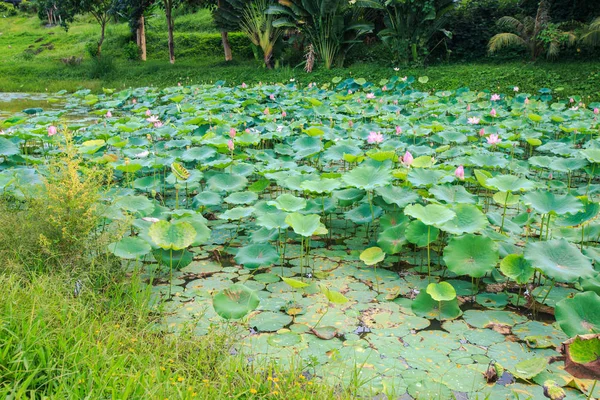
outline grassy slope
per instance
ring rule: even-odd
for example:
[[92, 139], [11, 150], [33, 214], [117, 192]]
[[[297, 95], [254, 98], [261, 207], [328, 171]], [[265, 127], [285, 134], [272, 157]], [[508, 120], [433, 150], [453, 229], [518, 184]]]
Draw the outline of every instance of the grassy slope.
[[[507, 92], [516, 84], [522, 91], [535, 92], [540, 88], [562, 89], [559, 95], [568, 96], [577, 94], [597, 100], [600, 98], [600, 63], [594, 62], [578, 63], [540, 63], [533, 65], [529, 63], [513, 62], [498, 64], [457, 64], [433, 66], [428, 68], [403, 68], [397, 73], [390, 66], [356, 63], [344, 69], [327, 71], [319, 69], [309, 75], [300, 68], [282, 68], [272, 71], [265, 70], [260, 63], [234, 55], [236, 60], [228, 65], [223, 62], [221, 52], [207, 57], [179, 57], [175, 65], [167, 63], [165, 46], [166, 36], [164, 16], [156, 15], [148, 20], [149, 62], [126, 61], [122, 55], [122, 47], [127, 43], [128, 29], [127, 24], [112, 24], [108, 27], [107, 38], [104, 49], [106, 55], [115, 55], [115, 70], [100, 79], [90, 79], [91, 62], [85, 51], [86, 43], [94, 41], [98, 35], [98, 27], [88, 18], [80, 17], [67, 33], [60, 28], [44, 28], [37, 18], [20, 16], [0, 19], [0, 49], [3, 55], [0, 61], [0, 91], [22, 91], [39, 92], [66, 89], [70, 91], [83, 87], [98, 91], [103, 87], [119, 88], [150, 85], [161, 86], [175, 85], [179, 82], [191, 84], [212, 82], [224, 80], [231, 84], [262, 82], [284, 82], [294, 77], [298, 82], [326, 82], [336, 76], [346, 77], [350, 76], [361, 77], [374, 82], [395, 75], [429, 76], [431, 81], [423, 88], [450, 89], [467, 86], [473, 89]], [[180, 44], [187, 43], [183, 35], [215, 35], [208, 11], [203, 11], [193, 15], [180, 16], [176, 18], [176, 52], [187, 53], [189, 49]], [[54, 46], [54, 50], [44, 50], [35, 56], [27, 58], [22, 54], [30, 45], [35, 49], [50, 41]], [[85, 62], [79, 66], [68, 67], [59, 62], [60, 58], [71, 56], [85, 56]]]

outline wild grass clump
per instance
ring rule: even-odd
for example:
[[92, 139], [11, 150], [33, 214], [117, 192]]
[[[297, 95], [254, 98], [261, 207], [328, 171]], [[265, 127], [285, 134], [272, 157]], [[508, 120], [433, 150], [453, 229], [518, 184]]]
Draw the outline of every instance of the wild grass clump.
[[21, 197], [5, 197], [0, 200], [0, 225], [4, 227], [0, 232], [0, 269], [55, 270], [76, 272], [83, 269], [89, 271], [100, 266], [109, 267], [113, 259], [107, 256], [107, 245], [122, 233], [115, 224], [106, 225], [102, 214], [108, 205], [102, 201], [105, 193], [110, 187], [111, 171], [98, 166], [85, 164], [72, 145], [70, 135], [66, 133], [58, 156], [52, 159], [46, 167], [38, 169], [43, 176], [42, 183], [29, 190], [23, 188]]

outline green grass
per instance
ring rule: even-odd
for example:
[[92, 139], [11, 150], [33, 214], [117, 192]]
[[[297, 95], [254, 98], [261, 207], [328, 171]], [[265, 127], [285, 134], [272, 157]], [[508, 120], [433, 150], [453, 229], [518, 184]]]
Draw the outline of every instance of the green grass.
[[228, 355], [233, 341], [226, 328], [217, 328], [208, 336], [200, 338], [185, 333], [179, 336], [162, 334], [155, 328], [156, 316], [150, 312], [148, 290], [136, 280], [113, 281], [101, 291], [85, 285], [80, 297], [73, 296], [73, 282], [65, 275], [31, 275], [27, 278], [15, 273], [6, 273], [0, 277], [0, 286], [4, 289], [0, 301], [0, 398], [86, 398], [187, 399], [264, 398], [306, 399], [341, 398], [333, 389], [302, 379], [299, 369], [282, 370], [275, 366], [249, 367], [243, 356]]
[[[85, 50], [86, 44], [96, 41], [99, 29], [89, 17], [79, 17], [67, 32], [60, 28], [44, 28], [36, 17], [23, 15], [0, 19], [0, 47], [4, 54], [0, 61], [0, 91], [52, 92], [64, 89], [74, 91], [80, 88], [88, 88], [96, 92], [101, 91], [102, 87], [120, 88], [155, 85], [160, 87], [181, 84], [209, 83], [224, 79], [229, 84], [268, 82], [286, 82], [293, 78], [304, 84], [314, 81], [321, 83], [329, 82], [333, 77], [362, 77], [374, 83], [394, 75], [430, 76], [429, 84], [417, 86], [421, 89], [454, 89], [466, 86], [474, 90], [507, 91], [518, 85], [522, 91], [533, 93], [544, 86], [558, 91], [557, 96], [581, 95], [594, 100], [600, 99], [600, 62], [541, 62], [534, 64], [518, 61], [497, 64], [485, 63], [437, 65], [426, 68], [402, 68], [397, 73], [391, 66], [357, 61], [343, 69], [326, 70], [318, 68], [311, 74], [304, 72], [301, 66], [292, 65], [270, 71], [263, 68], [261, 63], [253, 60], [247, 39], [238, 33], [232, 35], [234, 62], [226, 64], [223, 60], [219, 33], [214, 29], [208, 10], [176, 17], [176, 31], [175, 42], [177, 62], [173, 65], [168, 64], [164, 15], [159, 13], [148, 19], [148, 62], [126, 61], [122, 49], [128, 43], [129, 29], [125, 23], [109, 25], [103, 52], [114, 60], [113, 67], [91, 73], [93, 64]], [[70, 56], [84, 57], [84, 62], [78, 66], [66, 66], [59, 60]], [[43, 48], [38, 55], [26, 55], [26, 51], [31, 45], [33, 50]], [[45, 45], [52, 44], [53, 49], [49, 50]]]

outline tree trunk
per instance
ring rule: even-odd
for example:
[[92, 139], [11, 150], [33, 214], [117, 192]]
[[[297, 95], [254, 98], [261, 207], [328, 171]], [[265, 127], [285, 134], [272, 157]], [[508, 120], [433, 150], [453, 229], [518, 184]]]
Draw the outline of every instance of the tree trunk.
[[101, 55], [102, 45], [105, 38], [105, 32], [106, 22], [101, 22], [101, 34], [100, 38], [98, 42], [97, 51], [97, 56], [100, 57]]
[[232, 59], [232, 53], [230, 45], [228, 38], [228, 32], [224, 31], [221, 31], [222, 44], [223, 46], [225, 57], [225, 61], [231, 61]]
[[173, 35], [174, 27], [172, 13], [172, 2], [169, 0], [165, 0], [164, 5], [165, 3], [165, 12], [167, 20], [168, 36], [168, 46], [170, 63], [173, 64], [175, 63], [174, 44], [174, 39]]
[[140, 57], [142, 61], [146, 61], [147, 57], [146, 48], [145, 23], [145, 20], [143, 15], [141, 15], [139, 21], [138, 20], [137, 38], [137, 42], [138, 46], [140, 49], [141, 53]]
[[267, 69], [272, 69], [271, 58], [272, 60], [272, 51], [269, 51], [264, 53], [264, 62]]

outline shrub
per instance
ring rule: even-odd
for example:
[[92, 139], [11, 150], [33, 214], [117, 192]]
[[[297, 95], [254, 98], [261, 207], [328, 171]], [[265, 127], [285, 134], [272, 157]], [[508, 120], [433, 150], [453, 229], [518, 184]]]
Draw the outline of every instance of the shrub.
[[123, 48], [123, 52], [127, 60], [135, 61], [140, 59], [141, 50], [140, 49], [136, 44], [132, 42], [128, 42]]
[[109, 77], [113, 75], [116, 70], [116, 66], [112, 57], [107, 55], [104, 55], [100, 57], [96, 57], [92, 58], [91, 69], [90, 67], [89, 77], [92, 79], [104, 79]]
[[120, 229], [113, 225], [100, 230], [103, 220], [101, 215], [107, 205], [101, 201], [104, 192], [108, 190], [111, 170], [83, 164], [71, 142], [70, 136], [66, 132], [62, 155], [51, 162], [43, 172], [44, 177], [41, 185], [21, 187], [24, 196], [21, 200], [4, 197], [0, 203], [0, 224], [3, 228], [0, 232], [0, 264], [10, 269], [51, 270], [55, 269], [71, 271], [79, 267], [88, 268], [95, 263], [99, 256], [105, 256], [108, 244], [121, 234]]

